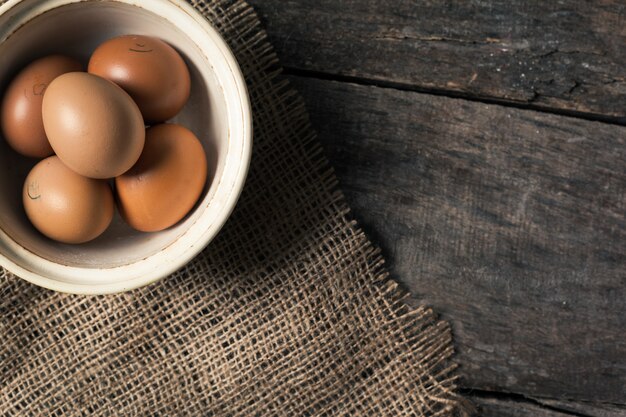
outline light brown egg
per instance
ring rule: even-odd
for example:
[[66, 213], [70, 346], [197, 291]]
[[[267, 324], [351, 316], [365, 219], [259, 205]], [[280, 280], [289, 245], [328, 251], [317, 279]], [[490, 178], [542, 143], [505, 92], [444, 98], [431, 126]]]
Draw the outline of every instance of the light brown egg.
[[175, 116], [184, 106], [190, 96], [190, 76], [188, 68], [180, 55], [171, 46], [157, 38], [145, 36], [137, 36], [129, 35], [110, 39], [99, 46], [94, 52], [89, 62], [88, 72], [101, 76], [114, 82], [128, 92], [138, 105], [147, 123], [163, 122]]
[[42, 233], [50, 238], [60, 242], [74, 244], [83, 243], [94, 239], [103, 233], [112, 221], [114, 210], [113, 194], [109, 185], [105, 180], [98, 180], [84, 177], [77, 174], [65, 166], [57, 156], [51, 156], [38, 163], [31, 171], [26, 179], [23, 190], [23, 202], [26, 213], [32, 224]]
[[193, 133], [180, 125], [170, 124], [162, 124], [149, 128], [146, 133], [146, 143], [143, 152], [135, 167], [115, 179], [118, 207], [122, 216], [130, 226], [140, 231], [151, 232], [163, 230], [172, 226], [181, 220], [192, 209], [202, 192], [207, 179], [207, 160], [201, 143]]
[[44, 127], [51, 145], [55, 152], [65, 165], [81, 175], [93, 178], [112, 178], [125, 172], [137, 161], [142, 151], [145, 138], [145, 128], [139, 109], [127, 93], [114, 83], [92, 74], [75, 72], [62, 75], [51, 82], [45, 93], [42, 106]]
[[12, 148], [21, 154], [30, 157], [42, 158], [53, 154], [53, 150], [49, 143], [44, 130], [42, 115], [42, 102], [44, 93], [49, 84], [58, 76], [68, 72], [81, 71], [83, 66], [74, 59], [60, 55], [52, 55], [37, 60], [28, 65], [12, 80], [5, 93], [1, 106], [0, 122], [4, 138]]

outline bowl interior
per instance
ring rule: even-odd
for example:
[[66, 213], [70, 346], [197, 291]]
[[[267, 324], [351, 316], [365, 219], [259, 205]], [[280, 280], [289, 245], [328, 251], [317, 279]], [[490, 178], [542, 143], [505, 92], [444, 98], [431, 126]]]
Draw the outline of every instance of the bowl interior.
[[[175, 16], [162, 17], [140, 5], [115, 1], [83, 1], [54, 7], [28, 19], [0, 43], [0, 54], [2, 61], [0, 68], [0, 93], [4, 92], [7, 85], [19, 70], [35, 59], [53, 53], [62, 53], [78, 58], [86, 65], [93, 50], [103, 41], [121, 34], [135, 34], [155, 36], [172, 45], [184, 58], [190, 70], [192, 83], [191, 98], [181, 113], [171, 121], [184, 125], [196, 134], [204, 146], [209, 164], [209, 179], [196, 208], [178, 225], [159, 233], [139, 233], [127, 226], [117, 213], [110, 228], [100, 237], [90, 243], [79, 245], [67, 245], [52, 241], [35, 230], [26, 217], [21, 202], [21, 192], [24, 180], [30, 169], [37, 161], [23, 157], [11, 150], [4, 140], [0, 141], [0, 229], [21, 248], [52, 263], [71, 267], [112, 268], [135, 263], [155, 255], [177, 242], [212, 206], [222, 201], [214, 201], [220, 185], [229, 150], [232, 116], [223, 80], [206, 51], [195, 42], [182, 25], [190, 23], [177, 23]], [[20, 20], [19, 11], [12, 18]], [[173, 2], [160, 2], [171, 7]], [[27, 14], [28, 5], [21, 8]]]

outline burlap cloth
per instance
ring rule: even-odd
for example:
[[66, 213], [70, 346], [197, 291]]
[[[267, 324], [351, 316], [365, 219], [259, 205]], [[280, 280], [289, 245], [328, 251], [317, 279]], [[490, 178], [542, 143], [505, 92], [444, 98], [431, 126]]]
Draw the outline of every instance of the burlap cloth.
[[4, 416], [40, 415], [45, 416], [78, 415], [109, 416], [146, 415], [261, 416], [449, 416], [464, 413], [463, 400], [455, 394], [454, 365], [448, 361], [452, 351], [450, 329], [428, 309], [408, 309], [396, 284], [387, 277], [381, 257], [354, 222], [312, 132], [301, 100], [280, 77], [276, 57], [252, 9], [240, 0], [191, 1], [223, 35], [235, 53], [246, 76], [254, 109], [255, 141], [250, 175], [237, 209], [217, 239], [187, 267], [159, 283], [124, 294], [93, 297], [65, 295], [38, 288], [1, 270], [0, 275], [0, 413]]

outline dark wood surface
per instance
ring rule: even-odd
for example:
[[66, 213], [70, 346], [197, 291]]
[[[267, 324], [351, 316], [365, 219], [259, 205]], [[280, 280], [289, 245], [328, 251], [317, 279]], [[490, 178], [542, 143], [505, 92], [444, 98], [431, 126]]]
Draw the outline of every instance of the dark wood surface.
[[555, 108], [619, 118], [626, 117], [626, 17], [626, 3], [621, 0], [586, 0], [537, 1], [515, 0], [463, 1], [443, 0], [395, 0], [391, 2], [379, 0], [252, 0], [253, 4], [264, 17], [272, 41], [279, 51], [283, 64], [292, 69], [355, 77], [391, 83], [401, 88], [411, 88], [448, 94], [455, 93], [474, 98], [485, 98], [546, 108]]
[[596, 1], [524, 2], [519, 1], [417, 2], [347, 1], [329, 2], [254, 0], [291, 81], [304, 96], [316, 128], [357, 219], [386, 256], [393, 276], [412, 292], [412, 303], [431, 305], [452, 324], [465, 394], [488, 416], [626, 416], [626, 2]]

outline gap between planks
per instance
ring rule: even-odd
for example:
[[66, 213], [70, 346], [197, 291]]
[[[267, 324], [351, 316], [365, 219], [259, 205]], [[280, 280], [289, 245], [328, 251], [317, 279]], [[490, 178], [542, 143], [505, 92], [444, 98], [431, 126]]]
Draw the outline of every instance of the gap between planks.
[[302, 69], [290, 67], [284, 67], [283, 72], [284, 75], [301, 77], [327, 81], [345, 82], [359, 85], [431, 95], [464, 100], [474, 102], [524, 110], [528, 110], [568, 117], [589, 121], [599, 122], [611, 125], [626, 126], [626, 118], [612, 117], [599, 114], [562, 109], [525, 102], [519, 102], [489, 97], [483, 97], [457, 91], [434, 88], [426, 88], [410, 84], [398, 82], [353, 76], [334, 74], [326, 72]]
[[[622, 409], [626, 416], [626, 408], [621, 404], [617, 404], [606, 402], [591, 402], [587, 403], [573, 400], [568, 400], [548, 398], [537, 398], [518, 393], [494, 391], [466, 388], [461, 388], [460, 393], [468, 398], [476, 405], [485, 407], [485, 403], [494, 401], [505, 404], [520, 404], [544, 411], [548, 414], [558, 413], [558, 416], [589, 417], [609, 417], [621, 415]], [[588, 411], [584, 412], [574, 410], [582, 408]], [[607, 408], [613, 409], [616, 411], [607, 411]]]

